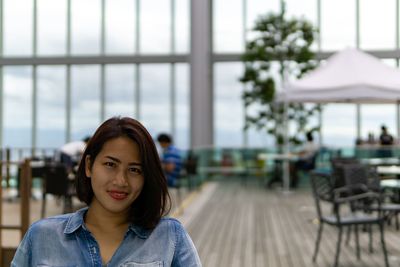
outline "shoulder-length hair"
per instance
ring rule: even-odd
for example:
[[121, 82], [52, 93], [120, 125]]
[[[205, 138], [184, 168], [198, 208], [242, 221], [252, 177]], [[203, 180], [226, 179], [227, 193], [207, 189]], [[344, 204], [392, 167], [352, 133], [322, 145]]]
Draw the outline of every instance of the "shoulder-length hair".
[[126, 117], [113, 117], [102, 123], [90, 139], [82, 156], [77, 173], [76, 180], [76, 189], [78, 198], [89, 206], [94, 196], [94, 193], [91, 184], [91, 178], [87, 177], [85, 171], [86, 163], [85, 159], [88, 155], [91, 159], [89, 168], [93, 168], [93, 163], [107, 141], [120, 137], [127, 137], [134, 141], [139, 147], [140, 154], [144, 179], [144, 186], [138, 198], [132, 203], [129, 214], [129, 219], [131, 223], [149, 229], [153, 229], [158, 223], [162, 216], [166, 215], [171, 209], [170, 198], [167, 187], [166, 179], [163, 172], [159, 156], [153, 140], [151, 136], [141, 123], [134, 119]]

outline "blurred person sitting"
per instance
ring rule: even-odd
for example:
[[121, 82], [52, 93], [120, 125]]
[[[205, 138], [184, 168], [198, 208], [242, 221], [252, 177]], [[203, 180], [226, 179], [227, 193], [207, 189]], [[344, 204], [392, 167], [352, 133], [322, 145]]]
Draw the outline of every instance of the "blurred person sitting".
[[74, 166], [78, 164], [86, 146], [90, 138], [91, 137], [85, 137], [85, 138], [79, 141], [75, 141], [69, 142], [63, 145], [59, 150], [59, 161], [65, 165], [70, 174], [73, 170]]
[[163, 149], [161, 161], [162, 161], [162, 166], [167, 179], [167, 183], [169, 187], [178, 187], [178, 182], [179, 176], [183, 165], [183, 161], [179, 149], [173, 145], [173, 141], [171, 136], [165, 133], [158, 134], [157, 140], [162, 148]]
[[314, 143], [314, 139], [312, 133], [313, 132], [306, 132], [306, 141], [303, 146], [301, 151], [297, 152], [299, 158], [295, 162], [291, 162], [290, 167], [291, 187], [295, 188], [298, 186], [299, 178], [299, 171], [309, 171], [315, 168], [316, 155], [319, 148], [317, 144]]

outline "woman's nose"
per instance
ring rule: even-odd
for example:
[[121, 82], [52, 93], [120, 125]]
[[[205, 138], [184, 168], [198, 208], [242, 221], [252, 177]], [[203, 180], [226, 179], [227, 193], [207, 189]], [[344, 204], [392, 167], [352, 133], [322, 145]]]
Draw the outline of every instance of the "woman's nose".
[[113, 184], [115, 185], [122, 186], [126, 186], [128, 184], [127, 181], [126, 172], [123, 170], [119, 170], [116, 174], [115, 178], [114, 176]]

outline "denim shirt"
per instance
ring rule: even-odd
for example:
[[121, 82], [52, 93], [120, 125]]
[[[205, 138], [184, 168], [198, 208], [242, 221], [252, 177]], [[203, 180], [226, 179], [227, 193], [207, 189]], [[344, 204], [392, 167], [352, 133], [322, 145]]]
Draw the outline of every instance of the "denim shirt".
[[133, 225], [129, 227], [122, 242], [108, 263], [103, 266], [98, 244], [93, 236], [85, 226], [84, 219], [87, 207], [74, 213], [57, 216], [41, 220], [31, 225], [18, 248], [10, 267], [44, 266], [59, 267], [101, 267], [105, 266], [112, 267], [159, 267], [163, 266], [184, 267], [199, 267], [201, 263], [193, 243], [188, 234], [177, 220], [169, 218], [162, 218], [154, 230], [149, 230]]

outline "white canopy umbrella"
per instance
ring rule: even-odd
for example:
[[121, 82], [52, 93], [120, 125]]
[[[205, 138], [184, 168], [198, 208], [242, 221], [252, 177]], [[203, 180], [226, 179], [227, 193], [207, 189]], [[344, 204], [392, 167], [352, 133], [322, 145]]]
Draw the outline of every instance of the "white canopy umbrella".
[[[282, 93], [278, 94], [277, 100], [286, 102], [319, 103], [391, 103], [400, 103], [400, 71], [396, 68], [391, 67], [382, 62], [377, 58], [369, 54], [353, 48], [349, 48], [339, 52], [329, 57], [325, 63], [318, 68], [312, 71], [299, 80], [286, 82]], [[399, 112], [399, 105], [397, 105], [397, 135], [400, 136]], [[357, 114], [357, 132], [360, 136], [360, 131], [359, 114]]]
[[363, 103], [396, 103], [400, 98], [400, 71], [387, 65], [371, 55], [355, 49], [346, 49], [329, 57], [324, 65], [312, 71], [302, 78], [298, 80], [287, 83], [284, 87], [283, 93], [278, 96], [278, 100], [290, 102], [301, 102], [324, 103], [340, 102]]

